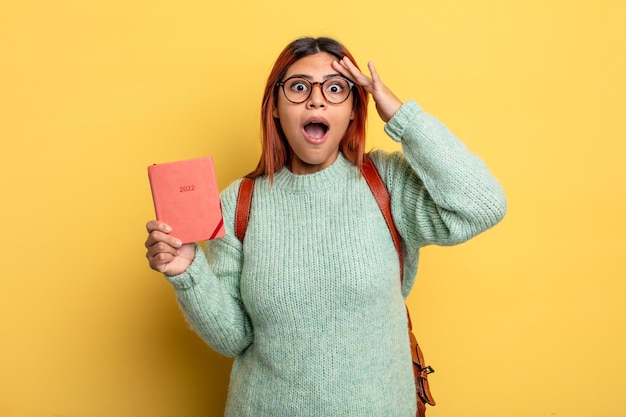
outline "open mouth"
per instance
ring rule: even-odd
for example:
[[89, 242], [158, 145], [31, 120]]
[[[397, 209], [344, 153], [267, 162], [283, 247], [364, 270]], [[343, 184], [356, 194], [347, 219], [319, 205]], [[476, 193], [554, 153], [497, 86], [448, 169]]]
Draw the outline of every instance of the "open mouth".
[[316, 122], [311, 122], [307, 123], [304, 127], [304, 131], [306, 135], [313, 139], [320, 139], [324, 137], [330, 128], [323, 122], [314, 121]]

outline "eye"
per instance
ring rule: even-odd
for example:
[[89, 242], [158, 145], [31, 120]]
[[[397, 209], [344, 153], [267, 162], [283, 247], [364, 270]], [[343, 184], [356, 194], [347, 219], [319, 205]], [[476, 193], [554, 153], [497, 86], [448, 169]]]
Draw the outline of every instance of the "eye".
[[306, 93], [309, 89], [310, 88], [309, 84], [306, 80], [300, 79], [291, 79], [288, 84], [288, 88], [292, 91], [298, 93]]
[[340, 94], [345, 91], [348, 87], [347, 81], [339, 79], [337, 80], [331, 80], [327, 81], [327, 85], [325, 89], [328, 93], [333, 94]]

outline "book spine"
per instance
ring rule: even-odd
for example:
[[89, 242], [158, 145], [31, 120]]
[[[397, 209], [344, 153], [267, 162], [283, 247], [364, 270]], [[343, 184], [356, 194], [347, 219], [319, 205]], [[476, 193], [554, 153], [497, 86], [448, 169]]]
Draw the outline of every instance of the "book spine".
[[161, 219], [161, 211], [158, 202], [158, 198], [156, 198], [155, 188], [153, 184], [154, 182], [154, 177], [155, 173], [153, 171], [152, 167], [156, 166], [156, 164], [153, 165], [148, 167], [148, 176], [150, 184], [152, 198], [154, 209], [155, 209], [156, 219], [159, 220]]

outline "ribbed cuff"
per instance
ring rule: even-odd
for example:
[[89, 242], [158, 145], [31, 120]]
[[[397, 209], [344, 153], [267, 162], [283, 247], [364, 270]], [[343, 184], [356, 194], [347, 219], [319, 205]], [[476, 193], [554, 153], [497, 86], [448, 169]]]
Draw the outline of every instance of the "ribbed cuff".
[[196, 243], [195, 246], [195, 258], [186, 270], [186, 271], [178, 275], [170, 276], [165, 275], [165, 278], [178, 290], [183, 290], [188, 289], [196, 285], [201, 279], [201, 277], [208, 274], [208, 264], [202, 247]]
[[414, 101], [410, 100], [403, 104], [385, 126], [384, 128], [386, 133], [396, 142], [401, 142], [405, 130], [411, 121], [415, 119], [417, 114], [422, 111], [421, 107]]

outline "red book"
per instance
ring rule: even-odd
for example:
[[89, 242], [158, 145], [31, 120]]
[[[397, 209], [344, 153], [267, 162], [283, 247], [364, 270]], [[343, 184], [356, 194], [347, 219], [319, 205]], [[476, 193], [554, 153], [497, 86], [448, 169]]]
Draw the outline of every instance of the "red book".
[[225, 231], [218, 188], [213, 163], [211, 156], [193, 159], [152, 165], [148, 167], [148, 175], [157, 219], [173, 227], [170, 235], [180, 239], [184, 243], [188, 243], [219, 238], [225, 236]]

